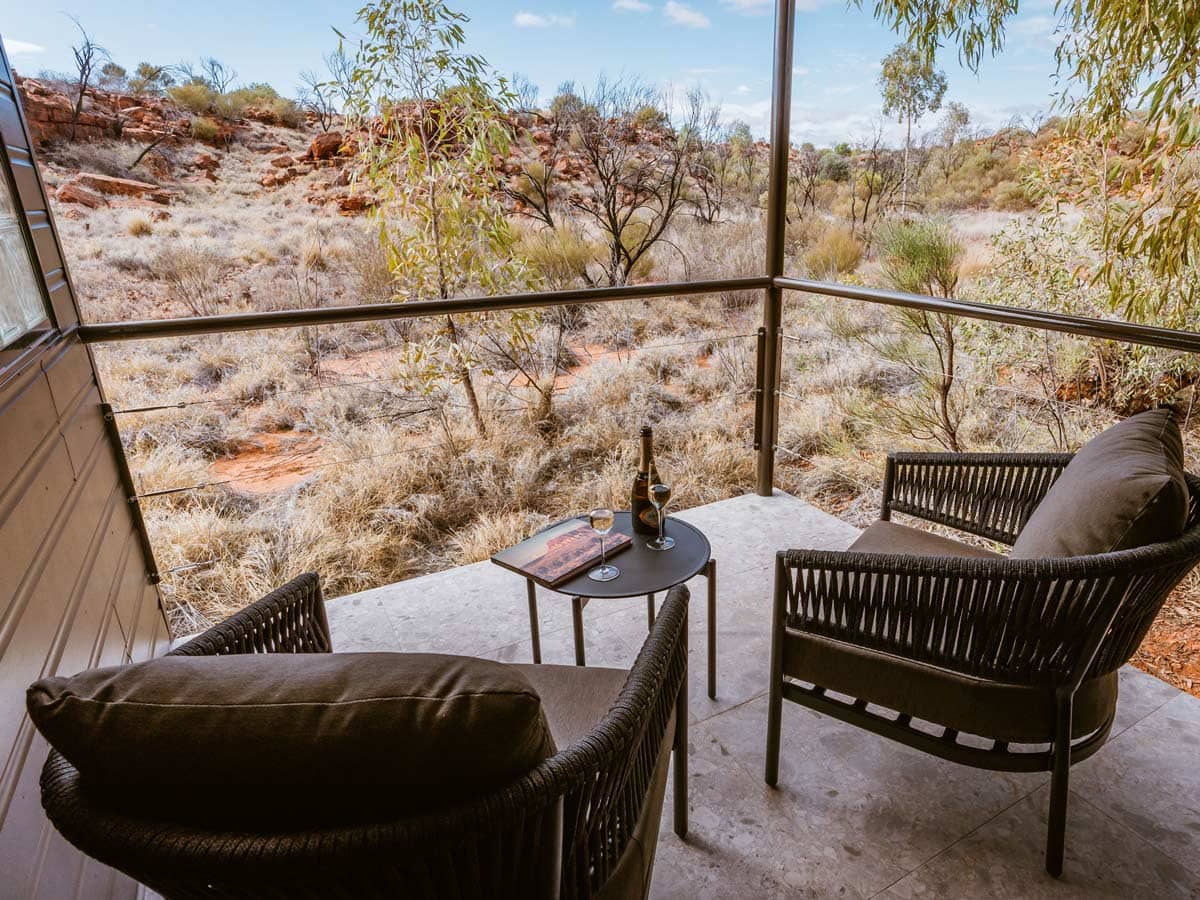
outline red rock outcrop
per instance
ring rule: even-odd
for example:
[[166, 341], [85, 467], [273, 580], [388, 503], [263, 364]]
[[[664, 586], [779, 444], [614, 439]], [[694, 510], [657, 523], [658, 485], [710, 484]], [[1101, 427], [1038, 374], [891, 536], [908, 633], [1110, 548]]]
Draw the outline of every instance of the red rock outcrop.
[[313, 138], [306, 154], [306, 159], [316, 160], [331, 159], [337, 155], [343, 144], [343, 137], [341, 132], [322, 132]]
[[[187, 136], [191, 119], [165, 98], [139, 97], [89, 88], [76, 128], [76, 139], [82, 141], [106, 139], [121, 139], [147, 143], [165, 134], [181, 137]], [[53, 140], [70, 139], [74, 99], [53, 83], [18, 76], [16, 80], [34, 143], [41, 145]]]
[[157, 203], [168, 204], [171, 199], [171, 194], [154, 184], [92, 173], [80, 172], [67, 184], [74, 183], [103, 194], [147, 199]]
[[79, 204], [90, 209], [94, 209], [108, 205], [108, 201], [99, 193], [85, 187], [73, 180], [65, 183], [58, 188], [55, 196], [59, 202]]

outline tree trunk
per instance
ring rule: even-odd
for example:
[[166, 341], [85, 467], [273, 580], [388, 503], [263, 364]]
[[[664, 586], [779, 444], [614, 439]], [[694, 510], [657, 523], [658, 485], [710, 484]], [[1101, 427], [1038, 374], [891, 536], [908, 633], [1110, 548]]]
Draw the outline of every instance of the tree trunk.
[[909, 161], [909, 154], [911, 139], [911, 127], [912, 117], [910, 113], [906, 118], [906, 135], [903, 162], [902, 187], [902, 206], [903, 214], [907, 215], [907, 199], [908, 183]]
[[939, 413], [947, 441], [947, 448], [953, 452], [961, 452], [957, 431], [958, 426], [951, 411], [951, 394], [956, 376], [956, 363], [955, 358], [956, 340], [951, 319], [947, 316], [939, 315], [938, 319], [941, 326], [944, 345], [942, 376], [939, 381], [938, 390]]
[[[469, 368], [465, 364], [459, 363], [457, 377], [464, 391], [474, 424], [480, 437], [487, 437], [487, 430]], [[452, 344], [457, 347], [460, 343], [456, 326], [453, 317], [448, 315], [446, 319], [447, 325], [447, 333]]]

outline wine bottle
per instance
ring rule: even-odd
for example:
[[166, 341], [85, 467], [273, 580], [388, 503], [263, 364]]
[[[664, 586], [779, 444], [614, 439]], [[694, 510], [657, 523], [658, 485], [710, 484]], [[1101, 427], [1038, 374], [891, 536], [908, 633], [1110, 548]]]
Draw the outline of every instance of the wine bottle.
[[652, 484], [659, 483], [659, 477], [653, 457], [652, 432], [650, 426], [643, 426], [640, 435], [641, 444], [638, 470], [633, 482], [630, 505], [632, 525], [635, 532], [642, 534], [657, 535], [658, 529], [658, 516], [649, 498], [649, 489]]

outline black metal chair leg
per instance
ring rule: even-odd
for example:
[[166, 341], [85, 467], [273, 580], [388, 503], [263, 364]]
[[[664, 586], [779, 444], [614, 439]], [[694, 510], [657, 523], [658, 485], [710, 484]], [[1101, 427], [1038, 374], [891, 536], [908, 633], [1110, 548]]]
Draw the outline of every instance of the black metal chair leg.
[[655, 593], [647, 593], [647, 611], [648, 629], [652, 629], [655, 621]]
[[572, 609], [574, 638], [575, 658], [577, 666], [586, 666], [585, 657], [582, 612], [586, 602], [586, 598], [577, 596], [572, 598]]
[[1046, 851], [1046, 871], [1054, 877], [1060, 877], [1063, 871], [1067, 807], [1069, 796], [1069, 777], [1071, 761], [1071, 743], [1073, 694], [1062, 690], [1056, 698], [1056, 723]]
[[527, 592], [533, 663], [538, 664], [542, 663], [541, 654], [536, 591], [536, 586], [532, 579], [527, 579]]
[[781, 556], [777, 556], [775, 586], [773, 603], [771, 653], [769, 679], [769, 697], [765, 768], [764, 777], [768, 785], [776, 787], [778, 780], [783, 695], [782, 648], [785, 619], [783, 584], [784, 580], [783, 561]]

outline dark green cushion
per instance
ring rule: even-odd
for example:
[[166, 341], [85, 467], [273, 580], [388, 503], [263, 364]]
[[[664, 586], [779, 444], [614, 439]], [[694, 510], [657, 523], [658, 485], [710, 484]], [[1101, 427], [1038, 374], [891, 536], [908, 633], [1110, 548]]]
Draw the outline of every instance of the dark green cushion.
[[269, 814], [283, 810], [315, 814], [315, 818], [373, 809], [422, 808], [486, 791], [519, 777], [555, 751], [538, 693], [521, 673], [501, 663], [471, 658], [429, 654], [359, 653], [355, 654], [269, 654], [163, 658], [135, 665], [86, 671], [76, 676], [43, 679], [28, 688], [27, 705], [34, 723], [52, 746], [79, 770], [84, 788], [201, 811]]
[[1187, 517], [1189, 495], [1184, 474], [1182, 437], [1173, 413], [1165, 408], [1139, 413], [1106, 430], [1081, 447], [1029, 519], [1012, 548], [1011, 556], [1022, 558], [1066, 557], [1107, 553], [1175, 539], [1182, 533]]

